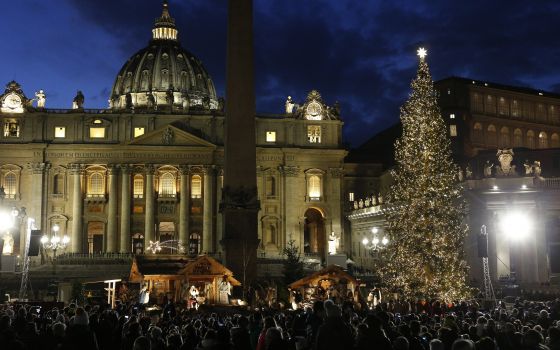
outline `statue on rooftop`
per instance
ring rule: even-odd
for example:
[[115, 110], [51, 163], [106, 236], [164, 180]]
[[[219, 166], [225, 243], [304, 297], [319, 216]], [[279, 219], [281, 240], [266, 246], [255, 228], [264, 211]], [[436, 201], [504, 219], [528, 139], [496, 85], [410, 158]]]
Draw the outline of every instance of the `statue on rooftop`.
[[285, 113], [288, 114], [292, 114], [295, 106], [295, 104], [292, 99], [291, 96], [288, 96], [286, 101], [285, 104]]
[[35, 96], [37, 97], [37, 108], [45, 108], [46, 98], [46, 96], [43, 90], [39, 90], [38, 92], [35, 92]]
[[73, 109], [82, 109], [84, 104], [85, 98], [82, 92], [83, 91], [78, 90], [76, 95], [73, 100]]

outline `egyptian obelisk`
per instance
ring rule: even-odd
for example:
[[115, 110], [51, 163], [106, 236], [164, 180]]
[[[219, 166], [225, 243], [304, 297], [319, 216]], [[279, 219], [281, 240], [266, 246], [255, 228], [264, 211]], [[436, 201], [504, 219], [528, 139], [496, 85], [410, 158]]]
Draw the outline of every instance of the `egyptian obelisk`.
[[225, 149], [224, 186], [222, 194], [221, 210], [223, 214], [224, 234], [222, 242], [225, 252], [225, 264], [243, 284], [245, 289], [256, 277], [256, 251], [258, 243], [257, 222], [259, 203], [257, 195], [256, 176], [255, 107], [253, 41], [253, 0], [229, 0], [228, 17], [227, 48], [225, 121]]

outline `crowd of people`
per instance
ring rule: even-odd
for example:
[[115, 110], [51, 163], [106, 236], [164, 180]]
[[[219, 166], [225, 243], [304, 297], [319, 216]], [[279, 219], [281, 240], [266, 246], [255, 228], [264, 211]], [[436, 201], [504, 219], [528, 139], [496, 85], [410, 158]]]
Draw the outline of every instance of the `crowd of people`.
[[300, 310], [287, 310], [267, 309], [254, 310], [226, 307], [189, 310], [169, 302], [164, 307], [144, 309], [141, 305], [119, 304], [114, 307], [71, 304], [61, 309], [44, 310], [40, 306], [4, 304], [0, 308], [0, 349], [54, 349], [163, 350], [315, 350], [344, 349], [367, 350], [463, 350], [467, 349], [486, 350], [496, 349], [505, 350], [560, 349], [560, 301], [539, 302], [517, 301], [512, 305], [500, 304], [486, 311], [475, 302], [462, 302], [450, 305], [437, 302], [394, 302], [380, 303], [373, 309], [355, 310], [353, 303], [336, 304], [331, 300], [315, 302], [311, 307]]

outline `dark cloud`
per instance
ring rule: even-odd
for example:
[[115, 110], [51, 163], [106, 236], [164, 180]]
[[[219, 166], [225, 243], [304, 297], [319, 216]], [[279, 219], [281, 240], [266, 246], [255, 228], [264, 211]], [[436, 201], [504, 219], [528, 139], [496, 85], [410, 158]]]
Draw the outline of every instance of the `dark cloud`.
[[[454, 75], [512, 85], [529, 86], [545, 90], [560, 91], [560, 73], [556, 67], [560, 55], [558, 14], [560, 3], [553, 1], [526, 2], [513, 0], [454, 2], [439, 0], [426, 1], [284, 0], [255, 0], [255, 51], [257, 106], [258, 112], [281, 113], [287, 94], [302, 102], [310, 89], [318, 89], [329, 104], [340, 101], [345, 122], [345, 140], [355, 145], [398, 120], [399, 107], [408, 95], [410, 80], [414, 77], [416, 66], [415, 50], [420, 45], [426, 46], [430, 52], [428, 58], [435, 80]], [[87, 37], [89, 46], [79, 41], [59, 42], [46, 27], [46, 42], [54, 47], [43, 52], [44, 62], [54, 62], [64, 52], [63, 65], [68, 65], [67, 58], [100, 72], [98, 80], [88, 78], [93, 85], [91, 101], [102, 108], [115, 74], [127, 58], [147, 44], [154, 18], [160, 14], [161, 2], [157, 0], [66, 0], [57, 6], [71, 20], [57, 24]], [[200, 58], [212, 76], [220, 94], [224, 94], [227, 5], [225, 0], [170, 0], [171, 11], [177, 22], [183, 46]], [[43, 3], [32, 0], [39, 9], [24, 13], [25, 5], [19, 4], [23, 25], [31, 26], [34, 19], [49, 10]], [[61, 65], [52, 68], [61, 75], [74, 68]], [[33, 42], [33, 31], [23, 34], [21, 40]], [[55, 95], [69, 88], [75, 94], [75, 87], [61, 84]], [[26, 56], [36, 52], [31, 45], [22, 46]], [[12, 78], [5, 68], [0, 73], [5, 81]], [[14, 29], [0, 25], [5, 32]], [[106, 46], [105, 52], [98, 46]]]

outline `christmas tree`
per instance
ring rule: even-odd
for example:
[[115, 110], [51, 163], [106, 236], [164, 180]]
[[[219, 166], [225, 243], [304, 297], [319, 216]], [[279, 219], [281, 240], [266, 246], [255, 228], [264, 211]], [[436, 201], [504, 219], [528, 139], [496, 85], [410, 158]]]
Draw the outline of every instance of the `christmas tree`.
[[458, 168], [452, 161], [447, 127], [441, 115], [428, 65], [425, 60], [426, 53], [425, 49], [418, 49], [420, 60], [416, 78], [411, 82], [412, 92], [409, 98], [401, 108], [402, 136], [395, 142], [395, 159], [397, 164], [392, 174], [394, 181], [389, 198], [393, 208], [387, 216], [387, 229], [390, 241], [387, 251], [389, 255], [387, 262], [382, 269], [383, 278], [391, 289], [401, 292], [404, 297], [413, 297], [436, 298], [449, 301], [465, 298], [470, 294], [466, 283], [467, 267], [464, 257], [464, 242], [468, 228], [464, 222], [466, 211], [466, 204], [458, 177]]

